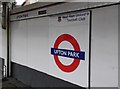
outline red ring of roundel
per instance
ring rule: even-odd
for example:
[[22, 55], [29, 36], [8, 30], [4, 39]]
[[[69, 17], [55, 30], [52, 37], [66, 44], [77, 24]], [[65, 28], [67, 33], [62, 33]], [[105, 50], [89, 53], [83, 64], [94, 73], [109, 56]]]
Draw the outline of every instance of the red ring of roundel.
[[[64, 41], [67, 41], [71, 43], [75, 51], [80, 51], [80, 48], [78, 43], [74, 37], [68, 34], [63, 34], [59, 36], [56, 40], [54, 45], [55, 46], [53, 47], [58, 49], [60, 43]], [[73, 72], [78, 66], [80, 62], [81, 61], [77, 59], [73, 59], [75, 60], [69, 65], [63, 65], [60, 61], [57, 55], [54, 55], [54, 58], [57, 65], [62, 71], [67, 72]]]

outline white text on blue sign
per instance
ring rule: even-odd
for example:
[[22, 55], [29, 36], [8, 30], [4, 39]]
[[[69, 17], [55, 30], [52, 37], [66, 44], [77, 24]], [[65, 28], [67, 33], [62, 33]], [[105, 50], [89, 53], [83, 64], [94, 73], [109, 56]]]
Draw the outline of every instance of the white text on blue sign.
[[51, 48], [51, 53], [52, 55], [56, 55], [65, 57], [78, 59], [81, 60], [85, 60], [85, 52], [79, 51], [70, 50], [64, 49]]

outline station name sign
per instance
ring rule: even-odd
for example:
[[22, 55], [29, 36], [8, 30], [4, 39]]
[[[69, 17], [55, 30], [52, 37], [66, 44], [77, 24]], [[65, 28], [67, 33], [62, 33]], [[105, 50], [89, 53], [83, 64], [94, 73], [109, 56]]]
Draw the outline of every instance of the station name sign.
[[47, 15], [47, 10], [43, 9], [45, 10], [38, 10], [40, 9], [32, 11], [27, 12], [26, 10], [26, 12], [17, 14], [11, 15], [10, 20], [13, 21], [22, 20], [29, 19], [33, 18]]

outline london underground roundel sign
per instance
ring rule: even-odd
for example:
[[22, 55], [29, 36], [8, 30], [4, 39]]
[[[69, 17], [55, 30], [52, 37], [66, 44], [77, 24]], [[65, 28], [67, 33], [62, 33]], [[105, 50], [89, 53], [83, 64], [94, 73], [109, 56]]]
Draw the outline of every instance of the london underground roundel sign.
[[[80, 46], [77, 41], [74, 37], [68, 34], [63, 34], [59, 36], [56, 40], [54, 44], [54, 48], [51, 48], [51, 54], [54, 55], [54, 58], [57, 65], [62, 71], [67, 72], [73, 72], [75, 69], [76, 71], [76, 69], [79, 65], [80, 64], [80, 60], [85, 60], [85, 52], [80, 51]], [[74, 50], [66, 49], [61, 49], [63, 48], [59, 49], [59, 47], [60, 43], [64, 41], [67, 41], [73, 46]], [[74, 60], [70, 65], [66, 65], [61, 63], [59, 57], [57, 56], [61, 56], [69, 58], [73, 58]]]

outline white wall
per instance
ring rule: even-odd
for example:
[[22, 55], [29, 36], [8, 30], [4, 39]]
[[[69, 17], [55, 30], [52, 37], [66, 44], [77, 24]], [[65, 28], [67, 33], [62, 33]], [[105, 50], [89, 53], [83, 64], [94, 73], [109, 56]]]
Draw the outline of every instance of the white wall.
[[[76, 18], [85, 17], [85, 20], [83, 21], [70, 21], [72, 22], [67, 21], [67, 19], [62, 20], [62, 23], [58, 22], [58, 15], [52, 17], [45, 17], [33, 19], [18, 21], [12, 22], [11, 25], [12, 28], [11, 33], [11, 56], [12, 62], [27, 66], [34, 69], [48, 74], [61, 79], [71, 82], [75, 84], [80, 85], [84, 87], [88, 87], [88, 81], [87, 83], [88, 78], [87, 75], [88, 75], [89, 47], [89, 24], [89, 11], [83, 13], [88, 13], [88, 15], [83, 16], [79, 16]], [[59, 69], [54, 60], [55, 60], [53, 55], [51, 55], [51, 49], [54, 45], [55, 41], [60, 34], [69, 34], [75, 37], [79, 44], [82, 51], [85, 51], [85, 55], [86, 60], [84, 61], [81, 60], [80, 64], [76, 70], [70, 73], [64, 72]], [[65, 48], [69, 49], [74, 50], [71, 44], [69, 42], [67, 43], [66, 43], [62, 42], [64, 43], [62, 47], [60, 48]], [[61, 17], [65, 15], [69, 16], [72, 13], [67, 14], [59, 15]], [[81, 13], [82, 12], [75, 12], [77, 13], [73, 13], [72, 14], [77, 15]], [[64, 58], [63, 59], [64, 63], [67, 65], [65, 62], [68, 59]], [[67, 58], [71, 61], [75, 59], [72, 58], [72, 60], [69, 58]], [[70, 44], [69, 46], [64, 44], [68, 44], [68, 43]], [[61, 57], [58, 58], [62, 59]], [[79, 28], [82, 27], [81, 29]], [[82, 34], [85, 33], [84, 35]], [[80, 73], [80, 77], [79, 75]]]
[[11, 57], [13, 62], [16, 58], [18, 62], [19, 60], [20, 62], [21, 63], [24, 65], [28, 65], [25, 63], [27, 63], [26, 59], [27, 61], [27, 53], [26, 55], [27, 47], [27, 31], [26, 27], [27, 29], [26, 20], [22, 21], [16, 22], [14, 22], [11, 24], [11, 28], [12, 27], [14, 23], [14, 28], [12, 28], [11, 35]]
[[91, 73], [92, 77], [91, 82], [92, 87], [118, 87], [118, 7], [116, 6], [113, 6], [109, 7], [101, 8], [93, 10], [92, 15], [92, 47], [91, 52], [92, 56], [91, 58], [92, 62], [91, 64], [92, 68], [91, 69]]
[[[73, 13], [63, 14], [52, 16], [49, 19], [49, 50], [52, 48], [54, 48], [54, 45], [56, 40], [60, 35], [67, 34], [71, 35], [75, 38], [78, 43], [82, 52], [83, 50], [85, 53], [85, 60], [80, 60], [80, 64], [78, 66], [74, 71], [70, 72], [65, 72], [60, 69], [57, 65], [57, 63], [56, 63], [53, 55], [49, 54], [49, 64], [50, 66], [49, 71], [51, 75], [56, 77], [70, 82], [78, 85], [84, 87], [88, 87], [88, 71], [89, 55], [89, 18], [90, 16], [89, 11], [84, 12], [78, 11]], [[85, 13], [89, 14], [84, 16], [79, 16], [76, 18], [78, 18], [85, 17], [85, 20], [81, 21], [67, 21], [67, 19], [62, 18], [61, 22], [58, 22], [58, 17], [68, 16], [68, 19], [72, 19], [75, 18], [77, 17], [75, 17], [70, 18], [71, 15], [85, 14]], [[59, 46], [58, 49], [64, 49], [71, 50], [75, 50], [73, 46], [70, 42], [66, 41], [62, 41]], [[62, 64], [66, 66], [67, 66], [74, 62], [74, 58], [68, 58], [59, 56], [59, 59]], [[77, 47], [77, 44], [74, 45]], [[64, 40], [64, 37], [63, 38]]]
[[2, 26], [1, 28], [2, 19], [1, 8], [0, 9], [0, 57], [2, 57]]
[[47, 73], [48, 69], [49, 58], [47, 57], [49, 56], [48, 52], [49, 42], [48, 37], [49, 39], [49, 35], [48, 24], [49, 26], [48, 18], [46, 17], [42, 18], [39, 18], [35, 19], [27, 20], [12, 22], [11, 26], [14, 28], [12, 28], [11, 37], [11, 57], [12, 61], [18, 63], [22, 65], [25, 65], [29, 67], [40, 71], [42, 70], [42, 71]]
[[[118, 73], [119, 71], [118, 75], [118, 79], [119, 83], [118, 84], [120, 89], [120, 25], [118, 25], [118, 67], [119, 68]], [[119, 16], [118, 19], [118, 24], [120, 23], [120, 11], [118, 11], [118, 15]], [[120, 9], [120, 4], [118, 7], [118, 10]]]
[[0, 29], [0, 57], [2, 57], [2, 29]]
[[5, 60], [6, 66], [7, 64], [7, 30], [2, 30], [2, 56]]
[[[118, 87], [118, 10], [117, 6], [110, 6], [112, 7], [108, 7], [96, 9], [92, 10], [92, 41], [91, 60], [91, 74], [92, 72], [91, 79], [91, 83], [92, 87]], [[48, 73], [49, 69], [49, 65], [48, 67], [49, 61], [49, 55], [50, 55], [48, 51], [49, 47], [49, 41], [51, 41], [49, 38], [49, 17], [42, 17], [40, 18], [25, 20], [11, 22], [12, 32], [11, 33], [11, 57], [12, 61], [22, 65], [28, 66], [29, 67], [43, 72]], [[57, 32], [58, 31], [54, 32], [57, 33]]]

